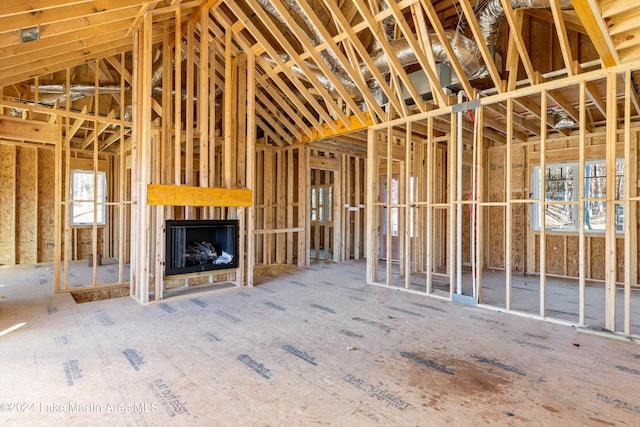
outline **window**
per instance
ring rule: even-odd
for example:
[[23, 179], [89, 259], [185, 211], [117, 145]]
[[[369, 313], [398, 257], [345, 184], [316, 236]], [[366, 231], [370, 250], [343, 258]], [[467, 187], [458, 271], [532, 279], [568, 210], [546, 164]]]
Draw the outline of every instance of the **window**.
[[[71, 177], [70, 212], [70, 221], [71, 225], [88, 225], [94, 223], [94, 202], [97, 202], [96, 223], [99, 225], [105, 225], [106, 219], [106, 172], [97, 172], [97, 177], [93, 171], [79, 170], [71, 170]], [[93, 178], [97, 178], [97, 189], [94, 186], [96, 180]]]
[[[605, 226], [606, 170], [606, 165], [603, 160], [598, 162], [588, 162], [585, 166], [585, 198], [590, 199], [602, 199], [601, 201], [597, 200], [590, 200], [585, 202], [585, 229], [593, 231], [605, 231]], [[624, 183], [623, 177], [624, 167], [623, 161], [619, 159], [616, 163], [616, 194], [615, 199], [620, 200], [623, 195]], [[623, 232], [623, 207], [620, 205], [616, 205], [616, 231]]]
[[[555, 231], [577, 232], [579, 228], [578, 220], [579, 204], [571, 202], [577, 201], [579, 196], [579, 166], [577, 162], [572, 163], [552, 164], [547, 165], [545, 173], [545, 199], [547, 203], [545, 211], [545, 220], [546, 230]], [[606, 180], [606, 164], [604, 159], [585, 162], [584, 179], [584, 198], [588, 200], [584, 202], [584, 231], [605, 232]], [[624, 162], [619, 158], [616, 163], [616, 200], [620, 200], [623, 195], [623, 176]], [[531, 184], [532, 191], [531, 198], [536, 199], [540, 198], [540, 167], [534, 165]], [[622, 232], [624, 215], [622, 205], [616, 205], [616, 232]], [[537, 202], [533, 204], [532, 222], [534, 230], [540, 230], [539, 206]]]
[[331, 222], [332, 220], [332, 199], [333, 187], [324, 187], [320, 186], [311, 188], [311, 221], [316, 221], [320, 223]]

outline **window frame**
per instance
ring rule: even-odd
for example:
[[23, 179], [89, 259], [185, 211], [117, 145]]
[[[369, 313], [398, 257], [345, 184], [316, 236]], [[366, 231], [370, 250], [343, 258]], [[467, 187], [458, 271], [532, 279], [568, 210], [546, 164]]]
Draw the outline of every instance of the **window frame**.
[[[107, 219], [107, 211], [106, 207], [107, 199], [107, 177], [105, 171], [96, 171], [79, 168], [70, 169], [69, 202], [69, 224], [73, 227], [83, 227], [96, 225], [105, 227]], [[76, 185], [75, 178], [81, 175], [91, 175], [90, 179], [83, 182], [90, 184], [90, 188], [86, 191], [86, 195], [80, 194], [76, 194]], [[74, 219], [77, 216], [85, 216], [91, 214], [91, 221], [78, 221]], [[75, 208], [81, 206], [92, 206], [88, 209], [83, 212], [77, 213]], [[93, 187], [97, 183], [98, 188], [96, 192]], [[95, 213], [93, 207], [97, 207]]]
[[[571, 206], [573, 225], [570, 229], [566, 228], [550, 228], [546, 222], [545, 232], [558, 233], [579, 233], [580, 226], [584, 227], [584, 232], [588, 234], [605, 234], [606, 226], [602, 229], [587, 228], [588, 215], [587, 210], [588, 205], [592, 203], [606, 203], [606, 195], [594, 197], [586, 183], [588, 179], [597, 178], [604, 178], [602, 186], [606, 190], [606, 176], [587, 176], [586, 169], [595, 165], [606, 164], [606, 159], [595, 159], [585, 160], [583, 165], [585, 169], [582, 183], [579, 182], [579, 161], [548, 163], [544, 166], [548, 169], [558, 167], [574, 167], [578, 174], [572, 178], [578, 187], [573, 189], [571, 199], [558, 203], [560, 205], [565, 204]], [[535, 232], [541, 232], [539, 200], [540, 196], [540, 164], [531, 166], [530, 196], [533, 202], [530, 206], [531, 229]], [[624, 188], [620, 189], [619, 179], [623, 181], [624, 173], [624, 158], [616, 158], [616, 201], [624, 199]], [[616, 203], [616, 221], [615, 228], [617, 234], [622, 234], [624, 230], [624, 210], [621, 204]], [[579, 209], [583, 209], [583, 225], [578, 224], [579, 214]], [[548, 207], [553, 204], [554, 200], [548, 200], [546, 193], [544, 200]], [[619, 175], [618, 170], [622, 170]]]

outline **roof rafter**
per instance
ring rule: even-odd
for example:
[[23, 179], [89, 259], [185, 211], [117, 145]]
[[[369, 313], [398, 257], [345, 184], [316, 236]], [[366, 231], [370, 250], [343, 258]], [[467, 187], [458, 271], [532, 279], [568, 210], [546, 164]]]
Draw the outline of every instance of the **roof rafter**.
[[[364, 123], [365, 119], [362, 113], [342, 84], [335, 76], [321, 57], [304, 35], [296, 24], [288, 26], [298, 39], [298, 40], [307, 51], [312, 54], [312, 57], [317, 66], [322, 70], [325, 76], [334, 86], [339, 94], [360, 120]], [[304, 72], [311, 75], [313, 74], [305, 62], [298, 57], [298, 54], [286, 40], [283, 34], [278, 31], [276, 37], [289, 55]], [[271, 3], [282, 17], [291, 22], [295, 22], [293, 18], [279, 0], [271, 0]], [[311, 82], [325, 99], [329, 99], [330, 95], [317, 78], [309, 76]], [[261, 7], [251, 3], [254, 10], [259, 9], [260, 13], [256, 12], [260, 17], [266, 18]], [[340, 111], [338, 116], [346, 120], [346, 116]], [[266, 25], [268, 23], [263, 21]]]
[[397, 75], [402, 82], [420, 111], [421, 112], [426, 111], [426, 107], [420, 96], [417, 92], [414, 86], [404, 69], [396, 58], [383, 30], [378, 25], [378, 21], [376, 21], [367, 7], [362, 4], [361, 0], [353, 0], [353, 2], [362, 17], [368, 25], [370, 30], [378, 41], [390, 64], [390, 71], [393, 70], [393, 74]]
[[609, 67], [614, 66], [620, 63], [619, 58], [600, 12], [600, 8], [595, 0], [571, 0], [572, 5], [583, 24], [601, 59], [602, 63], [605, 67]]
[[[273, 61], [280, 66], [282, 70], [290, 81], [295, 85], [299, 92], [316, 111], [329, 126], [336, 127], [328, 113], [317, 101], [314, 96], [299, 79], [294, 74], [290, 69], [284, 66], [283, 61], [280, 57], [279, 53], [274, 49], [264, 36], [255, 26], [238, 5], [233, 1], [226, 1], [225, 3], [245, 27], [267, 52]], [[347, 119], [343, 112], [338, 112], [334, 107], [333, 111], [342, 119], [346, 122]], [[262, 64], [263, 68], [270, 68], [270, 65]]]
[[447, 37], [446, 36], [444, 28], [438, 17], [434, 8], [430, 1], [425, 0], [421, 0], [421, 3], [425, 10], [440, 42], [447, 54], [450, 63], [468, 97], [472, 99], [475, 98], [475, 89], [472, 88], [468, 79]]
[[412, 33], [407, 22], [402, 12], [394, 1], [387, 0], [387, 3], [392, 11], [397, 23], [405, 38], [413, 50], [420, 64], [428, 78], [431, 90], [435, 93], [438, 105], [442, 106], [446, 105], [446, 100], [441, 86], [434, 68], [420, 45]]

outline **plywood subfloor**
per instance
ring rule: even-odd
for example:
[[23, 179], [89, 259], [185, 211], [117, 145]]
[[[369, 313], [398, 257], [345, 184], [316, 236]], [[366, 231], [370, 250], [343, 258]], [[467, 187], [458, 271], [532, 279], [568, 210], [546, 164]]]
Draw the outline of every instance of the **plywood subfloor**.
[[125, 425], [282, 426], [413, 426], [544, 425], [583, 426], [640, 425], [640, 345], [581, 333], [568, 327], [364, 284], [365, 263], [353, 262], [337, 265], [319, 263], [299, 272], [261, 278], [262, 283], [254, 288], [184, 298], [141, 307], [131, 297], [77, 304], [66, 294], [52, 295], [51, 273], [44, 268], [0, 267], [0, 335], [0, 425]]

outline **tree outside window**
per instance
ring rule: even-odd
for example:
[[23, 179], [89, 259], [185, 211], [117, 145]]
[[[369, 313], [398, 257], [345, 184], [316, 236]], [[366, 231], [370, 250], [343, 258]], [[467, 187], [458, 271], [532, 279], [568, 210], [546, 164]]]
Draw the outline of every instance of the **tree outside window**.
[[93, 171], [79, 170], [71, 170], [71, 177], [70, 208], [70, 225], [90, 225], [94, 224], [94, 207], [96, 208], [95, 223], [99, 225], [105, 225], [106, 221], [106, 172], [97, 172], [97, 176]]
[[[571, 163], [552, 164], [546, 165], [545, 176], [545, 199], [547, 203], [545, 211], [545, 228], [549, 231], [555, 231], [578, 232], [579, 223], [577, 224], [579, 204], [574, 203], [578, 198], [579, 165], [576, 161]], [[588, 232], [604, 232], [606, 227], [606, 192], [607, 180], [605, 159], [585, 162], [583, 190], [584, 188], [584, 229]], [[623, 185], [624, 163], [622, 159], [618, 159], [616, 163], [616, 200], [620, 200], [623, 196]], [[540, 198], [540, 166], [534, 166], [531, 180], [532, 198], [536, 199]], [[616, 232], [623, 232], [624, 211], [622, 205], [616, 205]], [[540, 230], [539, 205], [536, 201], [533, 205], [532, 218], [532, 225], [535, 230]]]

